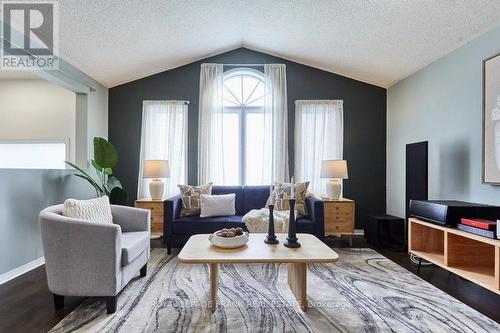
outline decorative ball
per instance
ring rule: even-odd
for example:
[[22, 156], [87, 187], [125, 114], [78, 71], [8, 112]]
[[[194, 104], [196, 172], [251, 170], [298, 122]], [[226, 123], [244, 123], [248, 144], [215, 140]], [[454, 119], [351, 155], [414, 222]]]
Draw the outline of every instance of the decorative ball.
[[215, 231], [215, 235], [219, 237], [230, 238], [243, 235], [244, 234], [244, 230], [240, 227], [236, 228], [225, 228], [216, 232]]

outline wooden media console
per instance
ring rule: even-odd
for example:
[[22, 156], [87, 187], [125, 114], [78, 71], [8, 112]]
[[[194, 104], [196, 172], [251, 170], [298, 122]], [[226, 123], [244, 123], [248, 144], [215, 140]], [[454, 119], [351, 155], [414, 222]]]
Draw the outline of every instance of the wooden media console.
[[427, 222], [414, 218], [409, 218], [408, 239], [409, 252], [477, 284], [494, 292], [500, 295], [500, 240], [493, 239], [469, 233], [453, 228], [449, 228]]

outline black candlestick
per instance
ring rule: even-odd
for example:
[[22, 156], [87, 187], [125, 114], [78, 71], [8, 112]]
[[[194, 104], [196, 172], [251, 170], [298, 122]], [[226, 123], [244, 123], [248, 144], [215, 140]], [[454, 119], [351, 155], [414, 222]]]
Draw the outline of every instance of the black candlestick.
[[268, 205], [269, 209], [269, 214], [268, 233], [265, 240], [263, 241], [267, 244], [278, 244], [279, 242], [276, 237], [275, 233], [274, 224], [274, 217], [273, 215], [274, 207], [273, 203]]
[[289, 219], [288, 235], [287, 239], [284, 243], [284, 246], [290, 248], [297, 248], [301, 247], [301, 244], [296, 240], [298, 240], [296, 236], [296, 230], [295, 211], [294, 213], [295, 205], [295, 199], [288, 199], [290, 208]]

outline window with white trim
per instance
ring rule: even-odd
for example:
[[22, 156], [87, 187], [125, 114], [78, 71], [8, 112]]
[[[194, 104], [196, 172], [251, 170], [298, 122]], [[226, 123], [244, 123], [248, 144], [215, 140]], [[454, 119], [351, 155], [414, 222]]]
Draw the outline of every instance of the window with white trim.
[[248, 185], [264, 184], [271, 180], [263, 179], [264, 147], [264, 97], [265, 91], [263, 73], [253, 69], [245, 68], [236, 68], [226, 72], [224, 76], [224, 89], [223, 93], [224, 105], [223, 125], [225, 138], [223, 143], [224, 165], [224, 184], [229, 185], [235, 185], [239, 184]]

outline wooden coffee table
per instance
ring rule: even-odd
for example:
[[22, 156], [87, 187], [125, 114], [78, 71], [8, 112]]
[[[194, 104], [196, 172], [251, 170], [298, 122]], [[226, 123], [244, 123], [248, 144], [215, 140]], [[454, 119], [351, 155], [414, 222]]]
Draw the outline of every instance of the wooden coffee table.
[[275, 245], [264, 244], [265, 234], [250, 234], [249, 242], [245, 246], [235, 249], [225, 249], [212, 246], [208, 239], [209, 234], [198, 234], [190, 237], [178, 256], [180, 262], [191, 264], [210, 264], [210, 299], [209, 306], [212, 313], [216, 308], [216, 298], [218, 278], [218, 265], [226, 263], [288, 263], [288, 284], [303, 312], [307, 310], [307, 263], [331, 263], [338, 260], [338, 254], [313, 235], [307, 234], [296, 234], [302, 247], [293, 249], [285, 247], [283, 243], [286, 238], [287, 234], [277, 234], [280, 243]]

